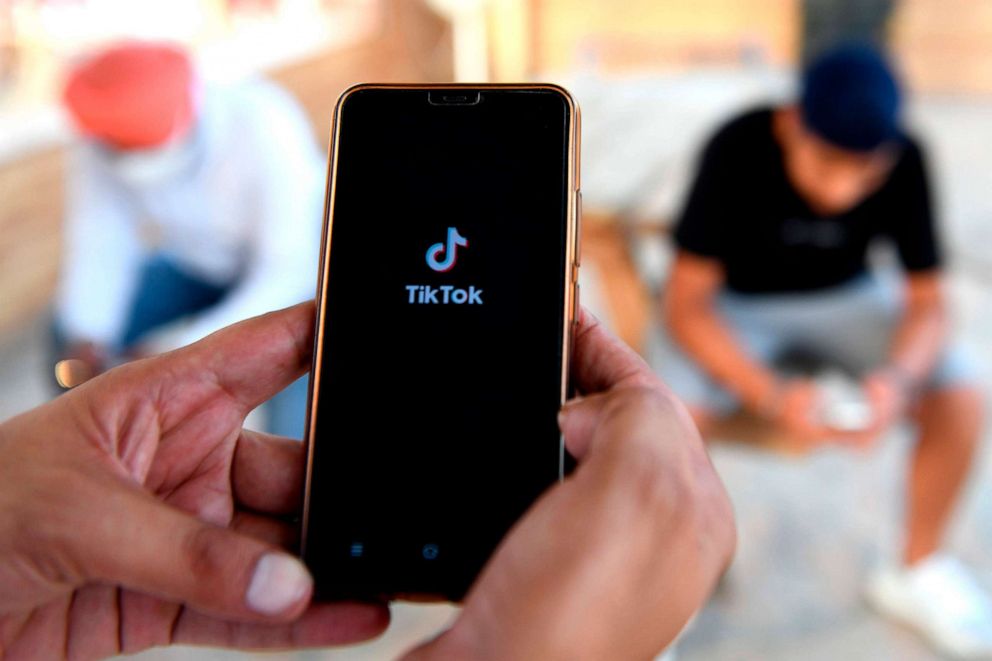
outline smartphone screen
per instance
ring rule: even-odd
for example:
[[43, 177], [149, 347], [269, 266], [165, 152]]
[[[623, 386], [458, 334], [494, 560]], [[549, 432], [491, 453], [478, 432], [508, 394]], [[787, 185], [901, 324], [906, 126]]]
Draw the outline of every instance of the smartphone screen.
[[563, 450], [556, 417], [563, 399], [574, 270], [574, 117], [569, 97], [556, 87], [447, 89], [365, 87], [346, 93], [338, 108], [325, 240], [308, 441], [310, 445], [303, 550], [321, 598], [369, 598], [421, 594], [460, 599], [513, 522], [562, 474]]

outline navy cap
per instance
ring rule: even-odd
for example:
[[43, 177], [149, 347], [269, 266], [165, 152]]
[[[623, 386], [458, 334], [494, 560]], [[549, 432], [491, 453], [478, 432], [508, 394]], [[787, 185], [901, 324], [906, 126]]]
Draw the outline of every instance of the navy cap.
[[870, 151], [888, 142], [900, 139], [902, 135], [900, 123], [901, 95], [899, 84], [886, 58], [873, 46], [862, 43], [848, 43], [827, 50], [817, 57], [806, 70], [803, 77], [800, 107], [804, 123], [807, 128], [828, 142], [842, 148], [854, 151]]

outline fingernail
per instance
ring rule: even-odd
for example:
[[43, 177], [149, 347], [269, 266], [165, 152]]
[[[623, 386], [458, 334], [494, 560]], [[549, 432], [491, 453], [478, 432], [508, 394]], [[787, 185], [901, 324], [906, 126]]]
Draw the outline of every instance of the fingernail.
[[249, 608], [256, 612], [266, 615], [274, 615], [284, 612], [302, 600], [311, 588], [312, 580], [309, 573], [302, 563], [290, 556], [278, 553], [270, 553], [263, 556], [256, 565], [246, 596], [246, 601]]

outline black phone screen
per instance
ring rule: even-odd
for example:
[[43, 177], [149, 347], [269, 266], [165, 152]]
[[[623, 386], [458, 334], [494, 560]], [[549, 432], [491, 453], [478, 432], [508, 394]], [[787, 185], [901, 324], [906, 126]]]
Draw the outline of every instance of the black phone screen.
[[561, 402], [565, 292], [568, 282], [569, 106], [565, 96], [553, 88], [455, 90], [446, 100], [438, 90], [364, 88], [350, 93], [339, 108], [338, 147], [324, 292], [324, 324], [311, 425], [311, 463], [304, 553], [321, 598], [356, 598], [424, 592], [456, 599], [461, 597], [506, 532], [539, 495], [559, 478], [562, 452], [556, 418]]

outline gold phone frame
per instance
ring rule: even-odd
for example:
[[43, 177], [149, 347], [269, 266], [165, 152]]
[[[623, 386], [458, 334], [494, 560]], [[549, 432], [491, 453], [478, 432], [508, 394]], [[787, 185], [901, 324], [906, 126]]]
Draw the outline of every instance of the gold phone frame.
[[[316, 301], [316, 324], [304, 439], [306, 450], [306, 460], [301, 531], [300, 556], [305, 554], [309, 521], [317, 405], [320, 389], [326, 302], [339, 144], [343, 106], [351, 95], [361, 90], [415, 90], [428, 92], [434, 90], [470, 90], [484, 92], [488, 90], [535, 90], [552, 91], [562, 96], [567, 104], [569, 116], [567, 195], [566, 273], [564, 279], [562, 345], [561, 386], [560, 405], [564, 404], [569, 394], [569, 367], [572, 351], [574, 331], [578, 321], [578, 280], [581, 246], [581, 205], [580, 172], [581, 116], [578, 105], [566, 89], [558, 85], [547, 83], [507, 84], [481, 84], [459, 83], [433, 84], [389, 84], [361, 83], [346, 89], [339, 98], [334, 109], [329, 149], [320, 260]], [[564, 479], [565, 449], [564, 438], [560, 438], [559, 479]]]

